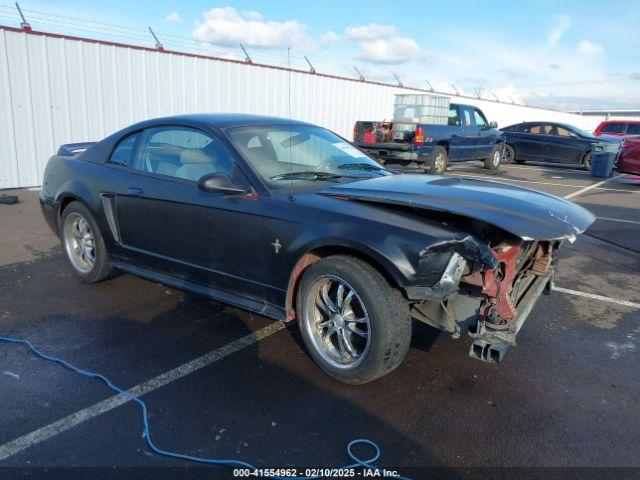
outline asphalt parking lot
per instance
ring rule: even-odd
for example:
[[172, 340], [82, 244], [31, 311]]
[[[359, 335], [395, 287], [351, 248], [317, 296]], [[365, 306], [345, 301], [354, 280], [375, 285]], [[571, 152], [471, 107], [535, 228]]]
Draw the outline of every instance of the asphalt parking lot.
[[[152, 436], [161, 448], [193, 455], [242, 459], [262, 467], [337, 466], [349, 463], [345, 448], [350, 440], [364, 437], [375, 441], [383, 448], [379, 464], [416, 478], [425, 478], [423, 467], [447, 467], [463, 472], [472, 467], [637, 467], [624, 475], [637, 478], [640, 466], [640, 378], [638, 371], [640, 328], [640, 187], [620, 184], [616, 178], [603, 182], [582, 171], [524, 165], [505, 165], [496, 175], [467, 164], [452, 168], [450, 174], [502, 181], [567, 197], [591, 210], [599, 218], [587, 233], [562, 249], [556, 292], [540, 299], [520, 334], [518, 347], [510, 350], [501, 366], [481, 363], [468, 357], [469, 338], [456, 339], [415, 322], [412, 345], [406, 361], [393, 373], [369, 385], [353, 387], [336, 382], [321, 371], [306, 354], [295, 328], [283, 328], [271, 320], [124, 274], [99, 284], [85, 285], [75, 278], [65, 263], [57, 241], [40, 216], [36, 191], [18, 190], [22, 204], [0, 206], [0, 335], [31, 339], [40, 349], [87, 369], [107, 375], [125, 389], [139, 386], [150, 409]], [[108, 388], [36, 358], [23, 348], [0, 343], [0, 468], [52, 468], [48, 476], [64, 475], [67, 467], [99, 467], [102, 479], [117, 467], [157, 467], [156, 476], [191, 464], [151, 454], [144, 442], [138, 405], [114, 401]], [[212, 467], [210, 479], [231, 477], [229, 468]]]

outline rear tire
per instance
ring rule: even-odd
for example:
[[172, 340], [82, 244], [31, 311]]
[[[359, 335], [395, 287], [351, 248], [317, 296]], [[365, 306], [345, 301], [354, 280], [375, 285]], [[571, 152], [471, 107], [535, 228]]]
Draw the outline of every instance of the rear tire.
[[367, 383], [386, 375], [398, 367], [405, 357], [411, 340], [411, 320], [408, 302], [397, 289], [393, 288], [381, 274], [369, 264], [353, 256], [337, 255], [321, 259], [306, 269], [299, 285], [296, 310], [301, 334], [309, 354], [324, 371], [337, 380], [352, 385]]
[[485, 169], [492, 170], [497, 170], [499, 169], [503, 154], [503, 144], [500, 143], [495, 145], [490, 154], [484, 161], [484, 165]]
[[591, 166], [592, 154], [591, 152], [587, 152], [583, 157], [582, 162], [582, 166], [584, 170], [589, 171], [591, 170]]
[[62, 213], [59, 233], [66, 259], [74, 272], [82, 281], [89, 283], [95, 283], [105, 279], [110, 275], [112, 268], [107, 257], [107, 253], [101, 233], [93, 217], [86, 206], [77, 200], [67, 205]]
[[432, 174], [444, 174], [446, 170], [448, 163], [448, 157], [446, 149], [442, 146], [436, 145], [433, 150], [429, 163], [428, 167], [425, 171]]
[[510, 164], [514, 162], [517, 162], [515, 149], [511, 146], [507, 144], [506, 143], [504, 147], [503, 154], [502, 163], [506, 164]]

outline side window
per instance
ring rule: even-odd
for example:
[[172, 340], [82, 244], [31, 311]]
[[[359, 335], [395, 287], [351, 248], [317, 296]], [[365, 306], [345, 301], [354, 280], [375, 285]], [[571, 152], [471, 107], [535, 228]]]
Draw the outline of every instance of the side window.
[[231, 176], [233, 171], [233, 160], [230, 154], [222, 144], [201, 131], [183, 127], [156, 127], [145, 130], [139, 150], [134, 163], [134, 168], [140, 171], [169, 176], [188, 180], [197, 181], [204, 175], [210, 173], [224, 173]]
[[483, 114], [479, 110], [475, 109], [474, 110], [474, 118], [476, 126], [482, 128], [486, 127], [488, 123], [485, 118]]
[[127, 137], [119, 143], [113, 151], [109, 160], [111, 163], [121, 165], [130, 165], [134, 151], [141, 134], [140, 133], [136, 133]]
[[475, 125], [473, 117], [473, 111], [471, 108], [462, 106], [464, 107], [461, 107], [463, 120], [463, 126], [470, 126]]
[[535, 134], [539, 134], [544, 133], [544, 130], [543, 130], [541, 125], [534, 125], [530, 127], [529, 126], [528, 133]]
[[627, 125], [627, 128], [626, 133], [632, 135], [639, 135], [640, 133], [640, 124], [631, 123]]
[[563, 127], [557, 127], [557, 134], [558, 136], [569, 137], [575, 137], [575, 134], [569, 130]]
[[461, 125], [460, 118], [457, 107], [453, 105], [452, 104], [449, 108], [448, 121], [448, 125], [451, 126], [459, 126]]
[[625, 123], [619, 122], [615, 122], [617, 123], [610, 123], [605, 125], [601, 130], [602, 132], [609, 133], [624, 133], [625, 131]]

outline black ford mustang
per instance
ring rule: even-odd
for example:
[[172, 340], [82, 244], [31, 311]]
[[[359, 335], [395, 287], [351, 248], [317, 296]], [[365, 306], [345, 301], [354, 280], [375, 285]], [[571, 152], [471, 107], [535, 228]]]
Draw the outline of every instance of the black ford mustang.
[[390, 372], [402, 362], [410, 342], [412, 317], [458, 336], [466, 331], [472, 338], [471, 356], [490, 362], [500, 362], [540, 294], [552, 284], [556, 250], [563, 240], [571, 240], [591, 224], [595, 217], [577, 205], [547, 194], [497, 183], [442, 176], [399, 175], [385, 169], [339, 136], [314, 125], [274, 118], [243, 115], [189, 115], [143, 121], [95, 143], [63, 145], [48, 164], [40, 197], [43, 213], [51, 228], [60, 236], [68, 262], [80, 278], [90, 283], [104, 280], [114, 268], [285, 321], [297, 320], [310, 354], [322, 368], [337, 379], [353, 384], [368, 382]]
[[540, 122], [524, 122], [519, 124], [512, 125], [501, 129], [505, 136], [505, 147], [503, 158], [506, 163], [512, 162], [523, 163], [527, 161], [569, 165], [582, 167], [586, 170], [590, 170], [593, 147], [596, 143], [621, 140], [608, 136], [597, 137], [576, 127], [562, 123]]

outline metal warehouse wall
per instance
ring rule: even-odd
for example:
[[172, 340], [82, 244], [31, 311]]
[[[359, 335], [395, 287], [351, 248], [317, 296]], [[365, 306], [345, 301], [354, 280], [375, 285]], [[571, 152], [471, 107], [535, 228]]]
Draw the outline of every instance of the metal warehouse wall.
[[[173, 114], [200, 112], [243, 112], [288, 117], [290, 77], [292, 117], [325, 126], [349, 139], [356, 119], [391, 119], [395, 93], [425, 93], [418, 90], [338, 78], [230, 61], [59, 36], [37, 32], [28, 33], [2, 26], [0, 33], [0, 189], [40, 185], [46, 163], [60, 144], [97, 140], [132, 123], [148, 118]], [[502, 126], [526, 120], [555, 120], [581, 125], [586, 119], [577, 115], [516, 105], [452, 96], [452, 101], [479, 105], [491, 120]]]

